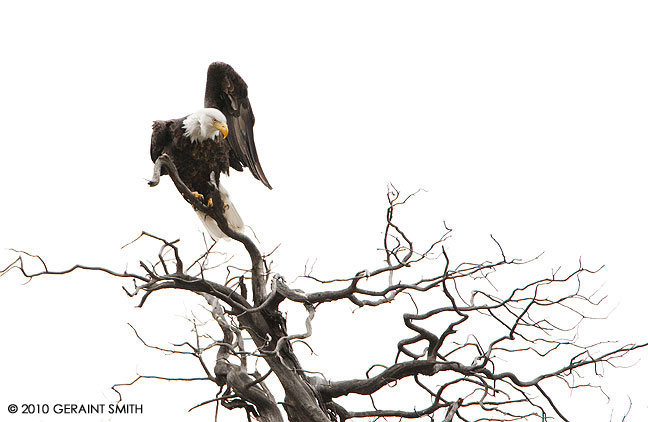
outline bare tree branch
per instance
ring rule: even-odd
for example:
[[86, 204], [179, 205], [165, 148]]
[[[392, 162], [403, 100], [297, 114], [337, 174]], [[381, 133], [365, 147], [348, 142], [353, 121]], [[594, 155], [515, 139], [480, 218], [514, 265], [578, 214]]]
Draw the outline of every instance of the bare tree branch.
[[[95, 266], [75, 265], [65, 270], [52, 270], [40, 256], [16, 250], [18, 257], [0, 272], [0, 277], [16, 270], [29, 281], [40, 276], [69, 274], [78, 270], [97, 271], [133, 284], [122, 287], [130, 297], [140, 297], [139, 306], [143, 306], [150, 295], [161, 290], [178, 289], [192, 292], [206, 299], [212, 322], [209, 329], [193, 318], [193, 338], [165, 348], [149, 344], [131, 327], [143, 346], [174, 356], [179, 354], [194, 359], [204, 376], [180, 378], [141, 374], [131, 382], [112, 387], [121, 399], [120, 387], [133, 385], [142, 379], [211, 382], [219, 391], [191, 408], [213, 404], [228, 409], [244, 409], [250, 418], [274, 422], [283, 421], [280, 405], [291, 422], [340, 421], [357, 418], [431, 419], [449, 421], [547, 421], [551, 416], [567, 421], [569, 416], [554, 388], [550, 388], [551, 380], [562, 381], [568, 390], [602, 389], [595, 381], [604, 366], [617, 367], [627, 365], [627, 355], [647, 347], [648, 343], [619, 345], [606, 340], [584, 345], [576, 342], [578, 326], [584, 321], [600, 318], [601, 292], [585, 288], [585, 278], [598, 272], [579, 265], [570, 271], [555, 270], [548, 276], [524, 277], [518, 282], [502, 283], [497, 277], [513, 275], [529, 261], [508, 258], [501, 243], [491, 236], [496, 248], [496, 261], [462, 262], [452, 259], [446, 247], [452, 231], [446, 226], [436, 241], [420, 242], [397, 221], [397, 210], [414, 196], [404, 196], [391, 186], [378, 265], [357, 265], [361, 269], [341, 278], [317, 278], [311, 265], [290, 287], [281, 275], [273, 272], [254, 242], [248, 237], [231, 229], [223, 216], [223, 205], [215, 189], [212, 195], [214, 206], [207, 206], [192, 195], [165, 154], [156, 161], [151, 186], [158, 184], [161, 173], [168, 174], [186, 201], [215, 220], [224, 233], [244, 245], [250, 259], [250, 268], [229, 263], [224, 257], [218, 265], [207, 263], [215, 245], [205, 245], [205, 251], [185, 265], [180, 255], [180, 240], [170, 241], [144, 231], [125, 247], [146, 238], [156, 243], [155, 259], [141, 259], [138, 270], [121, 272]], [[365, 379], [328, 380], [324, 375], [303, 367], [291, 345], [313, 336], [312, 322], [317, 309], [324, 319], [330, 303], [344, 300], [368, 310], [398, 301], [406, 333], [394, 346], [395, 358], [389, 362], [368, 361]], [[384, 409], [373, 394], [408, 384], [426, 397], [424, 405], [404, 404], [395, 409]], [[291, 302], [301, 304], [307, 312], [302, 333], [289, 333], [280, 307]], [[367, 396], [372, 404], [366, 409], [347, 409], [338, 402], [342, 397], [353, 395]], [[531, 362], [550, 362], [552, 368], [521, 377], [520, 365], [533, 369]], [[265, 381], [277, 379], [283, 387], [285, 398], [277, 402]], [[249, 374], [250, 361], [264, 367]], [[247, 290], [252, 291], [252, 304], [247, 300]], [[271, 291], [266, 292], [266, 283], [271, 278]]]

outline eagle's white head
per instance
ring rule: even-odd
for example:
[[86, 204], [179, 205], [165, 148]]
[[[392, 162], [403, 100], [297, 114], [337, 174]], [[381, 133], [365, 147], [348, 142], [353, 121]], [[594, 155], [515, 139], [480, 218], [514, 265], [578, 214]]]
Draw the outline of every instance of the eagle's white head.
[[203, 108], [185, 118], [183, 122], [183, 127], [185, 130], [185, 135], [190, 138], [192, 142], [199, 141], [201, 142], [209, 139], [214, 140], [219, 132], [226, 138], [228, 134], [227, 120], [224, 114], [216, 108]]

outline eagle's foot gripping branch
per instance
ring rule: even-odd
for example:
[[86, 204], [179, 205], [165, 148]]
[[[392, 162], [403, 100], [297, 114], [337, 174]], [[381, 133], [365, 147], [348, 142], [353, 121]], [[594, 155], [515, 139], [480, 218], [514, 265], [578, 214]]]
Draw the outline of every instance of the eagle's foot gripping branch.
[[202, 201], [204, 197], [202, 194], [196, 191], [192, 191], [194, 192], [191, 192], [195, 199], [196, 198], [198, 200], [202, 202]]

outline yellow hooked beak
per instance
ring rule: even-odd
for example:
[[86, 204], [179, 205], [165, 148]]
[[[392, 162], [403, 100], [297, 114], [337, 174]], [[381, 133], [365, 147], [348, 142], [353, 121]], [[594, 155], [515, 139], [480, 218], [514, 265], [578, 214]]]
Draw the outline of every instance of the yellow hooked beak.
[[212, 126], [219, 130], [225, 139], [226, 138], [227, 138], [229, 132], [227, 124], [219, 121], [218, 120], [214, 120], [212, 124]]

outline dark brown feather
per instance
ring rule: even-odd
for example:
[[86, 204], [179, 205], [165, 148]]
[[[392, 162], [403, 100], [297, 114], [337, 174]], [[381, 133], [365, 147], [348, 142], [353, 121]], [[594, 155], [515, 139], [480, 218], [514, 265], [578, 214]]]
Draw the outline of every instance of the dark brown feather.
[[204, 104], [205, 108], [215, 108], [219, 110], [226, 116], [229, 129], [229, 135], [227, 139], [231, 148], [229, 164], [232, 168], [241, 171], [243, 167], [248, 167], [255, 178], [259, 180], [268, 188], [272, 189], [262, 169], [257, 153], [254, 141], [253, 125], [255, 120], [250, 103], [248, 99], [247, 86], [245, 82], [231, 66], [221, 62], [215, 62], [210, 65], [208, 70]]
[[154, 163], [161, 154], [166, 153], [173, 161], [183, 182], [192, 190], [202, 194], [207, 198], [213, 190], [209, 185], [211, 172], [214, 171], [217, 183], [221, 173], [227, 173], [229, 169], [230, 144], [219, 136], [215, 140], [197, 141], [192, 142], [184, 133], [183, 122], [185, 118], [164, 121], [154, 121], [151, 142], [151, 157]]

